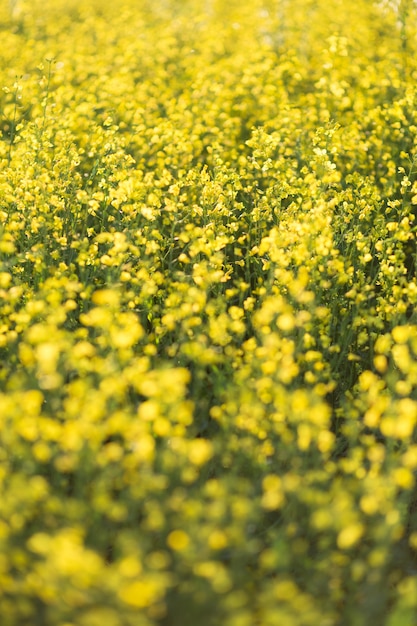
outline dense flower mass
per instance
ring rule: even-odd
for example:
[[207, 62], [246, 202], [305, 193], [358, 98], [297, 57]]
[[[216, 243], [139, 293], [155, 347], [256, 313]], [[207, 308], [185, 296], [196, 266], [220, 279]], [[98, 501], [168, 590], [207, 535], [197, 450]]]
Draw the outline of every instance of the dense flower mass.
[[0, 622], [9, 626], [416, 626], [417, 608], [417, 7], [413, 0], [382, 1], [306, 0], [12, 0], [0, 6]]

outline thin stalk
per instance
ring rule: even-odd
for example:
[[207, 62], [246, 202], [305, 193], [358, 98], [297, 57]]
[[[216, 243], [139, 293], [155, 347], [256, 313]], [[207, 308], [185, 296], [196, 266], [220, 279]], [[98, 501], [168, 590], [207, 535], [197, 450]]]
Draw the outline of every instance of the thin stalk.
[[19, 86], [17, 82], [15, 84], [14, 99], [14, 103], [13, 118], [11, 123], [10, 132], [10, 137], [8, 149], [7, 165], [10, 166], [12, 155], [12, 150], [16, 133], [17, 112], [18, 108], [17, 103], [18, 105], [18, 98]]

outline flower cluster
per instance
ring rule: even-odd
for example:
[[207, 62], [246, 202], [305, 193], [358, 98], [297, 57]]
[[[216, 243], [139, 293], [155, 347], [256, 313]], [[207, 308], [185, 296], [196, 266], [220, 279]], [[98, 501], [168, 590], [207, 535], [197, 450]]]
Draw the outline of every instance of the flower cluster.
[[417, 610], [417, 43], [417, 9], [414, 1], [355, 2], [355, 28], [351, 26], [351, 4], [342, 0], [229, 0], [122, 0], [114, 4], [97, 0], [13, 0], [0, 6], [0, 562], [0, 613], [3, 626], [218, 626], [340, 626], [376, 624], [415, 626]]

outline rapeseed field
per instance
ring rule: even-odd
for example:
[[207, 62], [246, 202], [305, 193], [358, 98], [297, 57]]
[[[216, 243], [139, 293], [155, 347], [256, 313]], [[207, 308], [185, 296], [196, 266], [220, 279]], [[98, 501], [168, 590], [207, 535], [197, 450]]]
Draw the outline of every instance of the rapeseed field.
[[413, 626], [417, 625], [417, 10], [414, 1], [331, 0], [1, 0], [0, 9], [0, 626]]

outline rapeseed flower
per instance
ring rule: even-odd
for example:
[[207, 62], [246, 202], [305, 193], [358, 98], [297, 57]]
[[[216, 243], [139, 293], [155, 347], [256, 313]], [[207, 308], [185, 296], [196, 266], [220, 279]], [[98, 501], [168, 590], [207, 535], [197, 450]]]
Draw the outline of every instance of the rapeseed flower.
[[132, 2], [18, 0], [0, 7], [3, 42], [0, 66], [0, 610], [5, 626], [39, 621], [45, 626], [155, 626], [159, 624], [250, 626], [383, 623], [415, 626], [417, 417], [416, 250], [416, 8], [412, 2], [356, 2], [354, 30], [347, 2], [250, 0], [246, 2]]

